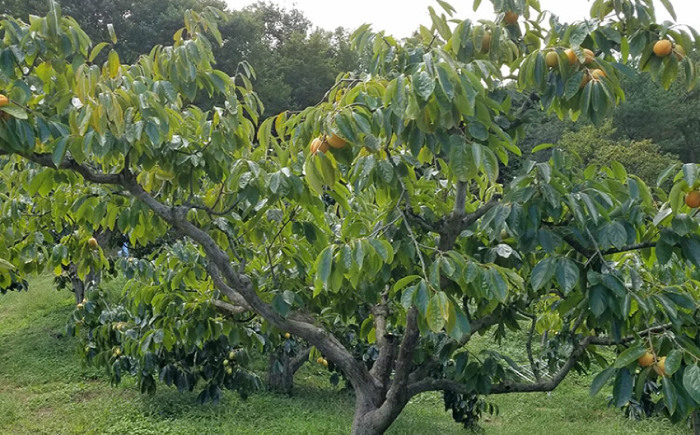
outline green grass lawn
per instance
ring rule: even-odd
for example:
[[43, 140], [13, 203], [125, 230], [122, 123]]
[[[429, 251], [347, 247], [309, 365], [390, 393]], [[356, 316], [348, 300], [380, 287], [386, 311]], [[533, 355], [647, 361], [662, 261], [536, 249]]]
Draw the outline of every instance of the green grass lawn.
[[[53, 291], [51, 278], [32, 281], [29, 293], [11, 293], [0, 297], [0, 435], [61, 435], [65, 434], [150, 435], [186, 434], [264, 435], [291, 434], [349, 434], [353, 401], [350, 394], [332, 387], [323, 372], [316, 367], [305, 367], [296, 379], [297, 389], [293, 398], [261, 392], [244, 401], [233, 393], [227, 393], [219, 405], [197, 405], [194, 394], [181, 394], [164, 386], [152, 397], [139, 395], [130, 379], [117, 388], [109, 387], [105, 376], [94, 368], [82, 367], [76, 355], [76, 339], [64, 337], [64, 326], [73, 304], [72, 293]], [[500, 415], [485, 419], [483, 426], [487, 435], [564, 434], [568, 435], [671, 434], [690, 434], [686, 428], [673, 427], [660, 420], [628, 421], [616, 410], [607, 408], [604, 393], [594, 399], [588, 396], [589, 378], [568, 379], [561, 388], [552, 394], [511, 395], [491, 398], [500, 408]], [[439, 394], [427, 394], [414, 399], [391, 430], [390, 434], [461, 434], [465, 432], [442, 408]]]

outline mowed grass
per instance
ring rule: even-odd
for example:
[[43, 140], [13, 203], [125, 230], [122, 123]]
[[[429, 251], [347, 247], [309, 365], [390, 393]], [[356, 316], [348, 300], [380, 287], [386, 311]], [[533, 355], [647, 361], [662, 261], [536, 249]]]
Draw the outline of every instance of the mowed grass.
[[[349, 434], [353, 410], [352, 394], [330, 386], [326, 374], [317, 367], [309, 365], [296, 377], [297, 387], [293, 398], [260, 391], [244, 401], [234, 393], [227, 392], [219, 405], [197, 405], [194, 394], [181, 394], [162, 385], [155, 396], [140, 396], [130, 379], [118, 387], [110, 387], [104, 374], [94, 368], [83, 367], [76, 354], [77, 339], [65, 336], [65, 322], [74, 307], [72, 293], [54, 291], [51, 278], [43, 278], [32, 281], [29, 293], [11, 293], [0, 297], [0, 435], [47, 435], [80, 434], [121, 435], [218, 434], [226, 435], [329, 434]], [[617, 411], [606, 406], [606, 393], [591, 399], [588, 393], [589, 376], [568, 379], [557, 391], [550, 394], [512, 395], [489, 398], [500, 407], [500, 415], [486, 417], [482, 424], [488, 435], [565, 434], [570, 435], [666, 434], [690, 434], [686, 427], [674, 427], [658, 419], [636, 422], [627, 420]], [[426, 394], [414, 399], [392, 428], [389, 434], [462, 434], [466, 432], [443, 410], [440, 394]]]

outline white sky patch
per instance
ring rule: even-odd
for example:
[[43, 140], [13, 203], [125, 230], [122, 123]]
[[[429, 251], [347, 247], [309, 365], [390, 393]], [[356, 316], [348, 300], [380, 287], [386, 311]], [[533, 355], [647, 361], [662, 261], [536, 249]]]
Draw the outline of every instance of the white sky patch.
[[[408, 36], [422, 24], [429, 25], [430, 19], [427, 10], [428, 6], [432, 6], [438, 11], [442, 10], [435, 0], [352, 0], [348, 1], [326, 0], [270, 0], [287, 9], [296, 8], [304, 12], [314, 25], [328, 30], [343, 27], [353, 30], [364, 23], [371, 23], [374, 30], [386, 30], [388, 34], [398, 37]], [[559, 15], [564, 22], [576, 21], [588, 16], [591, 2], [582, 0], [541, 0], [542, 8]], [[679, 23], [691, 25], [700, 31], [700, 0], [672, 0], [677, 14]], [[484, 0], [476, 14], [472, 9], [473, 0], [448, 0], [457, 10], [456, 18], [469, 18], [473, 20], [494, 17], [491, 2]], [[256, 0], [225, 0], [232, 9], [240, 9], [256, 2]], [[655, 0], [657, 11], [657, 21], [670, 20], [669, 16], [659, 1]]]

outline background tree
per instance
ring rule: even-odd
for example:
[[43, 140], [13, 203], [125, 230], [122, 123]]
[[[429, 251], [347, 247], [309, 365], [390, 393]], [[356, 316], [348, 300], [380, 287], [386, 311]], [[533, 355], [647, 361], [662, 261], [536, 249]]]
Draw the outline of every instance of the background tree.
[[613, 161], [624, 162], [626, 170], [631, 174], [638, 176], [649, 185], [655, 185], [658, 178], [667, 168], [680, 163], [675, 156], [662, 152], [659, 146], [647, 139], [640, 141], [621, 139], [612, 139], [615, 135], [615, 131], [609, 124], [598, 128], [591, 126], [586, 126], [577, 132], [568, 132], [563, 134], [557, 146], [573, 152], [581, 159], [582, 166], [586, 167], [590, 165], [607, 166]]
[[[672, 52], [698, 44], [690, 35], [653, 23], [653, 7], [643, 2], [594, 2], [591, 13], [600, 20], [567, 25], [543, 20], [536, 1], [496, 2], [497, 20], [476, 25], [467, 20], [448, 25], [453, 8], [441, 1], [444, 12], [431, 11], [432, 25], [404, 42], [362, 26], [354, 35], [355, 45], [372, 47], [369, 76], [360, 80], [350, 73], [340, 78], [322, 103], [297, 113], [286, 112], [257, 124], [262, 107], [250, 85], [250, 73], [243, 66], [233, 78], [214, 68], [210, 41], [222, 42], [216, 20], [225, 16], [213, 9], [185, 13], [185, 31], [177, 33], [172, 47], [158, 47], [132, 65], [123, 65], [110, 46], [102, 67], [85, 62], [96, 54], [79, 26], [53, 6], [48, 15], [28, 25], [10, 18], [3, 21], [0, 85], [12, 101], [1, 109], [10, 116], [0, 124], [0, 152], [19, 165], [26, 183], [32, 169], [44, 182], [26, 222], [2, 221], [3, 232], [35, 232], [62, 225], [59, 214], [81, 228], [74, 238], [77, 253], [92, 229], [116, 227], [143, 246], [172, 233], [179, 238], [136, 269], [127, 288], [139, 318], [154, 322], [156, 328], [141, 335], [138, 328], [118, 329], [106, 317], [94, 319], [90, 302], [76, 312], [76, 320], [90, 325], [86, 355], [117, 373], [134, 370], [144, 391], [152, 391], [158, 376], [169, 382], [183, 376], [206, 381], [202, 398], [217, 398], [222, 387], [246, 391], [252, 385], [245, 366], [230, 368], [237, 352], [254, 347], [258, 331], [248, 331], [245, 323], [223, 322], [219, 308], [239, 317], [251, 312], [261, 319], [260, 332], [287, 333], [307, 342], [347, 378], [356, 393], [353, 435], [383, 434], [412, 397], [427, 391], [447, 391], [461, 396], [554, 390], [571, 371], [598, 364], [606, 368], [594, 381], [593, 392], [614, 379], [614, 405], [623, 407], [633, 397], [635, 380], [662, 377], [664, 407], [674, 421], [684, 421], [700, 399], [695, 282], [657, 275], [658, 266], [684, 271], [685, 264], [700, 265], [700, 229], [683, 198], [698, 183], [698, 167], [689, 164], [674, 178], [672, 192], [653, 195], [644, 182], [619, 165], [581, 169], [567, 153], [555, 150], [549, 163], [526, 162], [510, 184], [499, 184], [499, 164], [507, 165], [523, 132], [502, 75], [508, 65], [518, 77], [518, 90], [537, 93], [539, 103], [552, 112], [601, 124], [621, 100], [620, 74], [637, 64], [668, 87], [684, 68], [687, 84], [695, 84], [694, 64]], [[522, 326], [517, 319], [534, 321], [546, 302], [548, 311], [559, 318], [556, 351], [545, 356], [548, 374], [530, 360], [535, 379], [524, 381], [506, 367], [516, 363], [493, 348], [477, 354], [468, 347], [471, 336], [494, 328], [498, 337]], [[29, 272], [40, 271], [45, 258], [28, 256], [37, 241], [28, 237], [5, 259]], [[355, 327], [361, 341], [376, 344], [377, 356], [371, 365], [359, 360], [338, 333]], [[223, 95], [224, 103], [207, 112], [192, 104], [200, 93]], [[221, 349], [230, 345], [235, 336], [234, 357], [221, 361]], [[651, 352], [651, 364], [639, 373], [637, 359]], [[77, 257], [83, 266], [99, 258], [99, 251]], [[610, 346], [620, 353], [613, 363], [599, 349]], [[176, 350], [162, 367], [157, 356], [171, 351]], [[106, 351], [100, 344], [114, 340], [121, 346]], [[198, 352], [211, 344], [215, 352]]]
[[696, 89], [690, 90], [680, 84], [675, 85], [667, 92], [645, 75], [626, 78], [623, 84], [628, 100], [617, 109], [614, 118], [614, 125], [617, 130], [617, 137], [622, 137], [637, 141], [648, 139], [659, 145], [664, 152], [676, 154], [682, 161], [697, 163], [700, 150], [696, 140], [700, 132], [700, 119], [698, 115], [700, 108], [700, 97]]
[[[113, 26], [114, 31], [119, 38], [116, 47], [125, 62], [132, 63], [142, 54], [146, 53], [156, 45], [170, 43], [175, 32], [182, 27], [183, 13], [189, 9], [200, 10], [209, 5], [224, 10], [227, 4], [220, 0], [93, 0], [89, 1], [77, 0], [61, 0], [59, 3], [64, 13], [72, 17], [81, 24], [81, 27], [95, 43], [112, 40], [108, 27]], [[41, 0], [0, 0], [0, 13], [14, 16], [24, 20], [30, 15], [46, 16], [52, 3]]]
[[[220, 69], [234, 76], [242, 60], [254, 66], [256, 73], [255, 81], [257, 93], [266, 108], [266, 115], [276, 114], [286, 110], [300, 110], [319, 102], [341, 72], [359, 70], [364, 58], [351, 50], [348, 32], [341, 28], [331, 31], [314, 28], [311, 22], [297, 9], [287, 10], [271, 3], [259, 2], [240, 10], [227, 11], [228, 19], [219, 29], [224, 44], [213, 48]], [[125, 63], [134, 63], [139, 55], [147, 54], [153, 46], [170, 44], [174, 33], [181, 28], [183, 14], [189, 9], [199, 11], [208, 6], [226, 10], [226, 3], [220, 0], [148, 0], [144, 1], [124, 0], [102, 0], [86, 2], [82, 0], [63, 0], [59, 2], [65, 15], [72, 16], [95, 43], [111, 40], [110, 24], [118, 38], [115, 47]], [[46, 16], [50, 3], [43, 0], [18, 1], [14, 0], [0, 0], [0, 12], [27, 20], [28, 15]]]

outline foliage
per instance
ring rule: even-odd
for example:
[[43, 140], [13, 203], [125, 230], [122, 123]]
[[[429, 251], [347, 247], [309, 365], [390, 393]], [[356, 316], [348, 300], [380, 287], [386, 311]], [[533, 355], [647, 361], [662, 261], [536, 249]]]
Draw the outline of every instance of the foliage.
[[[80, 353], [87, 362], [109, 368], [111, 384], [119, 384], [124, 374], [135, 375], [139, 391], [155, 393], [157, 379], [182, 391], [201, 390], [197, 400], [219, 402], [223, 388], [237, 391], [245, 398], [250, 392], [261, 388], [261, 381], [250, 369], [250, 359], [246, 349], [262, 349], [265, 340], [245, 322], [237, 322], [237, 318], [220, 314], [214, 305], [192, 287], [187, 292], [155, 295], [149, 301], [142, 298], [155, 294], [156, 288], [140, 288], [136, 292], [134, 286], [142, 284], [133, 279], [123, 290], [126, 299], [110, 297], [97, 288], [87, 292], [86, 299], [73, 314], [68, 333], [73, 334], [76, 326], [86, 331], [86, 342]], [[152, 276], [155, 272], [145, 260], [121, 258], [121, 268], [128, 278], [140, 272]], [[170, 282], [175, 288], [180, 281], [193, 283], [190, 269], [182, 273], [156, 277], [160, 281]], [[198, 263], [197, 254], [176, 245], [171, 252], [186, 262]], [[174, 261], [161, 256], [160, 261]]]
[[[6, 295], [0, 299], [0, 364], [3, 369], [0, 375], [0, 433], [28, 435], [42, 432], [65, 435], [118, 435], [126, 433], [148, 435], [176, 435], [184, 433], [273, 435], [283, 433], [347, 434], [352, 416], [352, 396], [329, 385], [325, 371], [310, 365], [302, 370], [294, 398], [262, 391], [244, 401], [234, 394], [225, 394], [220, 405], [194, 405], [196, 394], [179, 392], [174, 388], [160, 388], [155, 396], [140, 396], [132, 380], [126, 378], [121, 386], [114, 388], [107, 385], [108, 376], [101, 370], [83, 366], [75, 350], [80, 340], [65, 335], [65, 320], [72, 312], [75, 304], [70, 295], [53, 289], [50, 276], [30, 279], [31, 298], [24, 294]], [[587, 377], [568, 380], [552, 394], [513, 395], [490, 398], [502, 411], [481, 424], [488, 435], [509, 435], [564, 431], [572, 435], [629, 435], [641, 433], [655, 433], [661, 435], [678, 435], [690, 432], [656, 418], [634, 423], [606, 406], [605, 393], [590, 400], [586, 386], [591, 380]], [[425, 395], [412, 401], [388, 433], [394, 435], [408, 435], [433, 431], [453, 435], [464, 433], [443, 410], [438, 395]], [[106, 289], [118, 296], [124, 281], [105, 282]], [[503, 346], [519, 349], [524, 335], [511, 340]], [[490, 334], [477, 338], [484, 347], [492, 347], [492, 338]]]
[[615, 130], [608, 125], [600, 128], [589, 126], [583, 128], [577, 132], [569, 132], [563, 135], [558, 144], [562, 148], [573, 152], [580, 157], [585, 166], [591, 165], [606, 166], [612, 161], [623, 162], [628, 173], [636, 175], [649, 185], [655, 184], [659, 176], [669, 167], [681, 163], [671, 155], [663, 153], [657, 145], [648, 140], [637, 141], [629, 140], [613, 140]]
[[[625, 406], [637, 393], [633, 387], [659, 377], [651, 367], [637, 373], [637, 359], [648, 350], [669, 357], [663, 381], [663, 403], [672, 421], [684, 421], [700, 400], [700, 374], [697, 330], [697, 278], [688, 265], [700, 266], [700, 227], [683, 200], [684, 192], [700, 185], [697, 166], [687, 165], [675, 176], [670, 193], [649, 186], [618, 163], [582, 168], [571, 154], [555, 149], [549, 162], [526, 161], [511, 182], [499, 183], [500, 165], [521, 154], [516, 142], [525, 134], [512, 98], [522, 92], [539, 94], [537, 101], [556, 115], [602, 123], [623, 97], [619, 78], [636, 64], [666, 87], [679, 76], [694, 85], [694, 63], [672, 55], [662, 58], [651, 55], [655, 40], [668, 36], [687, 52], [698, 45], [692, 33], [653, 23], [654, 7], [644, 2], [593, 2], [591, 22], [567, 24], [544, 19], [535, 0], [495, 1], [497, 21], [447, 23], [454, 10], [442, 1], [443, 13], [430, 9], [432, 24], [403, 42], [363, 25], [352, 35], [355, 47], [373, 52], [366, 75], [343, 74], [319, 105], [262, 120], [262, 102], [252, 90], [253, 69], [242, 62], [233, 78], [214, 67], [213, 42], [224, 43], [217, 22], [226, 15], [214, 9], [185, 13], [185, 28], [176, 32], [172, 47], [157, 47], [133, 64], [125, 65], [110, 45], [92, 48], [86, 34], [54, 4], [46, 18], [33, 18], [29, 24], [7, 17], [0, 25], [5, 32], [0, 54], [0, 86], [12, 100], [0, 125], [0, 153], [9, 156], [4, 171], [20, 177], [1, 207], [14, 212], [13, 199], [37, 198], [20, 209], [23, 220], [3, 219], [3, 233], [12, 235], [1, 254], [24, 274], [41, 271], [70, 258], [82, 272], [106, 265], [100, 250], [86, 249], [86, 237], [98, 228], [119, 229], [135, 245], [148, 245], [173, 232], [180, 241], [165, 245], [132, 270], [127, 290], [132, 303], [127, 314], [100, 306], [101, 317], [90, 317], [88, 303], [75, 314], [80, 326], [84, 309], [91, 341], [123, 339], [126, 361], [136, 360], [146, 379], [164, 368], [148, 361], [168, 361], [169, 344], [178, 346], [172, 359], [184, 359], [213, 342], [216, 348], [198, 366], [210, 392], [222, 387], [244, 389], [249, 377], [229, 385], [218, 358], [236, 330], [243, 348], [254, 347], [256, 338], [241, 324], [220, 321], [213, 305], [235, 316], [251, 313], [259, 320], [261, 333], [273, 336], [285, 331], [306, 342], [344, 374], [355, 391], [354, 435], [384, 434], [412, 397], [433, 390], [474, 396], [552, 391], [572, 372], [605, 367], [593, 382], [593, 393], [612, 381], [615, 407]], [[473, 351], [472, 337], [493, 329], [498, 341], [524, 323], [531, 323], [526, 348], [533, 379], [520, 377], [520, 364], [496, 348]], [[378, 352], [373, 362], [360, 360], [341, 334], [349, 330]], [[146, 319], [155, 326], [123, 338], [107, 327], [110, 321], [135, 322]], [[531, 345], [535, 330], [556, 328], [556, 332], [537, 364]], [[38, 254], [37, 239], [76, 225], [78, 232], [54, 241], [56, 252]], [[93, 356], [114, 375], [131, 365], [113, 364], [102, 342]], [[312, 139], [334, 141], [339, 147], [312, 153], [307, 148]], [[221, 103], [205, 111], [192, 103], [203, 95]], [[89, 63], [101, 48], [107, 51], [102, 67]], [[523, 21], [504, 25], [504, 15], [516, 11]], [[546, 69], [545, 56], [557, 52], [557, 67]], [[501, 86], [508, 76], [518, 76], [517, 88]], [[620, 352], [614, 362], [606, 359], [605, 346]], [[579, 58], [570, 63], [565, 46]]]
[[[220, 69], [230, 75], [236, 75], [241, 61], [247, 61], [256, 71], [256, 91], [270, 115], [287, 110], [300, 110], [320, 101], [339, 73], [359, 69], [361, 60], [350, 48], [349, 34], [341, 28], [331, 32], [313, 28], [309, 20], [297, 9], [285, 10], [271, 3], [259, 2], [240, 10], [225, 11], [228, 18], [219, 28], [223, 44], [213, 48]], [[86, 2], [82, 0], [61, 0], [64, 14], [72, 16], [95, 43], [111, 40], [113, 34], [119, 37], [114, 47], [124, 62], [129, 64], [136, 61], [140, 55], [148, 54], [153, 46], [172, 44], [172, 36], [181, 27], [184, 13], [190, 9], [200, 11], [209, 5], [223, 10], [227, 4], [220, 0], [150, 0], [135, 2], [131, 0], [101, 0]], [[0, 12], [27, 20], [30, 14], [44, 16], [48, 13], [50, 2], [43, 0], [0, 0]], [[211, 105], [208, 98], [200, 98], [199, 104]], [[98, 64], [106, 59], [98, 56]]]
[[[110, 25], [119, 39], [115, 45], [123, 60], [129, 63], [135, 62], [140, 54], [145, 54], [155, 45], [172, 42], [172, 36], [182, 25], [183, 14], [190, 9], [201, 11], [206, 5], [224, 9], [227, 3], [220, 0], [95, 0], [61, 0], [59, 3], [65, 14], [74, 18], [91, 39], [97, 43], [111, 40]], [[30, 15], [44, 16], [48, 14], [51, 3], [43, 0], [0, 0], [0, 13], [14, 16], [26, 21]]]
[[[649, 139], [660, 146], [664, 152], [678, 155], [683, 162], [698, 163], [698, 150], [696, 138], [700, 135], [700, 124], [697, 114], [700, 109], [697, 89], [689, 91], [683, 86], [679, 84], [673, 85], [669, 91], [665, 91], [646, 76], [642, 75], [624, 79], [623, 83], [627, 95], [626, 102], [615, 111], [614, 124], [618, 136], [629, 138], [634, 141]], [[698, 57], [692, 57], [696, 61]]]

